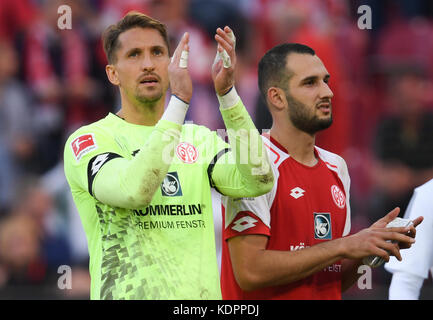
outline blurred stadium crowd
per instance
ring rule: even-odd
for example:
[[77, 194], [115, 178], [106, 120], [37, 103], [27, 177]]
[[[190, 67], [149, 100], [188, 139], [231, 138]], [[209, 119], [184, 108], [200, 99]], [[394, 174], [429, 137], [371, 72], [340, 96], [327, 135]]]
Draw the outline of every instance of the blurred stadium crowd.
[[[190, 69], [194, 84], [194, 93], [187, 119], [214, 129], [224, 128], [209, 72], [217, 49], [213, 37], [217, 26], [230, 25], [237, 36], [238, 69], [236, 87], [260, 131], [270, 128], [270, 116], [259, 96], [257, 84], [257, 64], [262, 55], [274, 45], [284, 42], [299, 42], [312, 46], [331, 74], [331, 88], [334, 93], [334, 125], [319, 135], [317, 144], [343, 156], [348, 163], [351, 176], [352, 231], [357, 231], [368, 226], [396, 206], [400, 206], [403, 214], [414, 188], [433, 177], [433, 3], [428, 0], [352, 0], [70, 0], [0, 0], [0, 298], [23, 299], [41, 299], [88, 298], [89, 287], [87, 242], [64, 176], [62, 164], [64, 141], [71, 132], [81, 126], [99, 119], [119, 108], [117, 92], [106, 79], [105, 70], [106, 61], [101, 44], [101, 34], [108, 25], [114, 23], [130, 10], [138, 10], [167, 23], [173, 49], [184, 31], [190, 32]], [[343, 296], [348, 299], [386, 299], [390, 276], [382, 269], [373, 273], [373, 289], [361, 291], [355, 288]], [[372, 8], [372, 30], [358, 29], [358, 6], [366, 4]], [[68, 4], [72, 10], [72, 30], [58, 29], [58, 6]], [[60, 290], [57, 286], [60, 265], [72, 266], [72, 290]], [[420, 297], [433, 298], [432, 290]]]

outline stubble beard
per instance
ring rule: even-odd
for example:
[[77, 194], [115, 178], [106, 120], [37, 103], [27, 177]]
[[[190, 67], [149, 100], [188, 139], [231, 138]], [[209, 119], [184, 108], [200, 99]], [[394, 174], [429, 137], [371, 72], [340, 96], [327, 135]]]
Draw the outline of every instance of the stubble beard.
[[150, 94], [142, 91], [145, 91], [137, 87], [135, 94], [135, 98], [139, 103], [141, 105], [148, 107], [154, 107], [160, 101], [164, 94], [162, 89], [152, 94]]

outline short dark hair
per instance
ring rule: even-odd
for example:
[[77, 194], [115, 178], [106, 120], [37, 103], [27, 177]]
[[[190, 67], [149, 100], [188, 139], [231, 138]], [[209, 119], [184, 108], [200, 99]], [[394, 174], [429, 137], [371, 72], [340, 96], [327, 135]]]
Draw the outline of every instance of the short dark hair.
[[286, 70], [287, 58], [291, 53], [306, 54], [315, 55], [315, 51], [311, 48], [305, 45], [297, 43], [285, 43], [276, 46], [266, 52], [260, 61], [258, 67], [258, 83], [260, 91], [264, 101], [266, 101], [267, 91], [271, 86], [282, 87], [290, 77]]
[[118, 38], [120, 34], [130, 29], [138, 27], [143, 28], [149, 28], [156, 29], [160, 33], [166, 44], [169, 52], [169, 41], [168, 36], [167, 29], [166, 25], [157, 20], [139, 12], [135, 11], [131, 11], [124, 16], [120, 21], [115, 24], [109, 26], [104, 32], [102, 36], [103, 43], [103, 47], [109, 63], [112, 64], [116, 62], [116, 51], [119, 47], [119, 43]]

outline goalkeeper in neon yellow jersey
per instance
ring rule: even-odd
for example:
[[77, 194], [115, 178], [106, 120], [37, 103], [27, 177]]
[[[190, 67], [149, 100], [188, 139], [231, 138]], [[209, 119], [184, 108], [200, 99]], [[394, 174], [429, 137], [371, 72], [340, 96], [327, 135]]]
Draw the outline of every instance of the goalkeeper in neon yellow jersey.
[[[218, 28], [215, 38], [218, 44], [218, 51], [226, 53], [224, 62], [218, 58], [212, 67], [212, 76], [223, 119], [226, 125], [230, 144], [226, 143], [213, 132], [202, 126], [183, 124], [192, 94], [192, 85], [187, 66], [189, 46], [188, 33], [184, 34], [170, 60], [167, 34], [165, 25], [143, 14], [132, 12], [106, 30], [103, 36], [105, 50], [108, 60], [106, 71], [109, 81], [120, 88], [121, 107], [117, 114], [109, 113], [104, 119], [82, 127], [71, 135], [65, 145], [64, 158], [65, 172], [87, 236], [90, 256], [91, 299], [221, 299], [214, 235], [211, 186], [222, 194], [234, 197], [254, 197], [270, 191], [273, 185], [273, 175], [258, 132], [234, 88], [235, 49], [231, 31], [228, 27]], [[172, 95], [165, 110], [165, 98], [169, 85]]]

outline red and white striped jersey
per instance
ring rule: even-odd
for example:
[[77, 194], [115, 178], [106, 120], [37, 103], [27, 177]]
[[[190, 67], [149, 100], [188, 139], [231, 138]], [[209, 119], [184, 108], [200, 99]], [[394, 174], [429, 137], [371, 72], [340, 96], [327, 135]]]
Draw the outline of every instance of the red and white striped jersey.
[[270, 136], [262, 136], [268, 151], [276, 182], [272, 190], [267, 194], [254, 198], [235, 198], [222, 197], [224, 219], [223, 248], [221, 267], [221, 283], [223, 299], [341, 299], [341, 263], [338, 262], [311, 276], [293, 283], [246, 292], [239, 287], [234, 277], [227, 243], [227, 239], [240, 235], [257, 234], [265, 235], [269, 237], [266, 249], [271, 250], [294, 251], [348, 235], [350, 231], [350, 214], [349, 195], [350, 179], [345, 161], [340, 156], [317, 147], [314, 151], [319, 162], [313, 167], [306, 166], [293, 159], [281, 145]]

